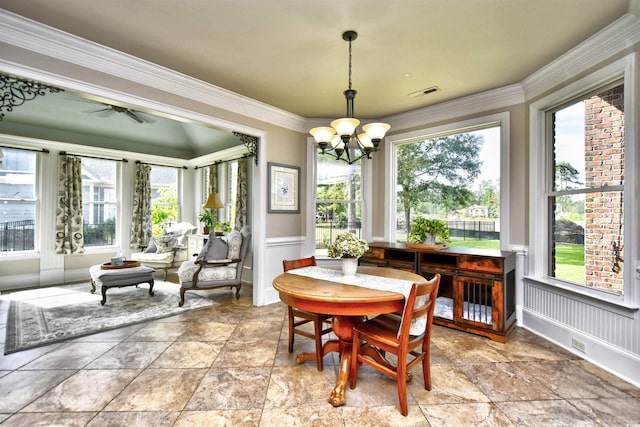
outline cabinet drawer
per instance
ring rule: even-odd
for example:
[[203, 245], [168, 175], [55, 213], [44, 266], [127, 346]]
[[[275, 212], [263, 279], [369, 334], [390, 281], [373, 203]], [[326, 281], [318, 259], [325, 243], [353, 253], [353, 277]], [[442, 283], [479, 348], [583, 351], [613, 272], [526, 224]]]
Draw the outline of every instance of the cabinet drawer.
[[458, 257], [458, 268], [466, 270], [471, 270], [475, 272], [488, 272], [501, 274], [503, 269], [503, 260], [500, 258], [496, 258], [466, 255]]

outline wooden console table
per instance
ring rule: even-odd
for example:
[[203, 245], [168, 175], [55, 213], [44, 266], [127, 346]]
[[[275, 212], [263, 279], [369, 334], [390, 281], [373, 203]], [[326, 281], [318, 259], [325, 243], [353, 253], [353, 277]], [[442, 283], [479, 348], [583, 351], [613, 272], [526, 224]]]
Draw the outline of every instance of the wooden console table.
[[437, 324], [484, 336], [499, 342], [504, 342], [515, 324], [515, 252], [456, 248], [440, 249], [408, 247], [403, 243], [374, 242], [369, 244], [370, 249], [360, 260], [360, 265], [373, 265], [400, 269], [416, 273], [428, 279], [437, 273], [441, 273], [441, 279], [433, 322]]

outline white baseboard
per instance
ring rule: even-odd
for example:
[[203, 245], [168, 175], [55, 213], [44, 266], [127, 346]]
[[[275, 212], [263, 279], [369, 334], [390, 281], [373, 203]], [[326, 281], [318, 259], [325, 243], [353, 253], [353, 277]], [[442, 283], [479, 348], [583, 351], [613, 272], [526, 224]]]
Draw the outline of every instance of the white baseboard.
[[[552, 319], [540, 316], [535, 313], [525, 309], [522, 313], [522, 327], [560, 346], [565, 349], [640, 388], [640, 357], [622, 349], [610, 345], [584, 333], [553, 321]], [[583, 352], [575, 347], [584, 347]]]

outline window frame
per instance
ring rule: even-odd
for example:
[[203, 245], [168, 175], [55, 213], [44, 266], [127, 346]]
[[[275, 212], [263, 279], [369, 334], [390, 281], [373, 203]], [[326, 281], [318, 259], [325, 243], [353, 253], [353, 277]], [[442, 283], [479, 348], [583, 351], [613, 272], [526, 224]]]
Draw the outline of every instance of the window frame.
[[[41, 185], [40, 185], [42, 173], [42, 155], [49, 153], [42, 151], [28, 148], [26, 149], [7, 145], [3, 145], [1, 148], [12, 150], [24, 151], [31, 153], [35, 156], [35, 162], [33, 175], [34, 177], [34, 192], [33, 199], [13, 199], [13, 201], [18, 201], [31, 204], [34, 206], [34, 226], [33, 249], [17, 251], [0, 251], [0, 258], [7, 259], [13, 257], [17, 257], [32, 256], [40, 253], [40, 237], [41, 229], [39, 228], [40, 208]], [[6, 200], [11, 201], [11, 199]]]
[[[317, 154], [318, 148], [313, 137], [307, 137], [307, 174], [306, 178], [307, 186], [306, 211], [310, 214], [305, 215], [307, 219], [306, 224], [306, 235], [313, 231], [314, 239], [304, 239], [303, 243], [304, 253], [316, 254], [315, 241], [315, 225], [317, 170]], [[376, 156], [381, 156], [381, 152], [375, 152], [371, 154], [372, 159], [363, 158], [358, 162], [361, 162], [360, 178], [361, 182], [360, 192], [361, 198], [354, 201], [361, 203], [361, 238], [368, 241], [372, 240], [372, 221], [371, 214], [372, 208], [371, 204], [372, 194], [371, 176], [372, 162], [374, 162]], [[316, 255], [316, 259], [331, 259], [331, 258], [320, 255]]]
[[396, 193], [397, 179], [397, 164], [396, 147], [409, 141], [413, 140], [434, 138], [438, 136], [461, 133], [497, 126], [500, 127], [500, 250], [508, 250], [510, 241], [509, 234], [510, 227], [509, 206], [510, 182], [509, 178], [510, 112], [502, 112], [472, 119], [452, 122], [445, 125], [425, 128], [410, 132], [393, 135], [386, 138], [385, 151], [385, 158], [390, 159], [387, 163], [385, 172], [387, 185], [385, 193], [385, 222], [384, 241], [395, 242], [397, 237], [396, 227], [397, 219], [396, 215], [397, 201]]
[[[178, 212], [175, 220], [176, 224], [182, 221], [183, 212], [182, 189], [182, 184], [184, 167], [179, 166], [160, 164], [154, 164], [150, 163], [151, 169], [153, 172], [153, 168], [168, 168], [176, 170], [176, 179], [175, 183], [176, 187], [176, 204]], [[152, 211], [154, 207], [153, 198], [152, 198], [150, 203]], [[175, 205], [162, 204], [162, 206], [173, 206]], [[150, 177], [150, 185], [153, 187]]]
[[[109, 204], [115, 208], [115, 225], [114, 236], [115, 242], [111, 245], [84, 245], [85, 252], [91, 253], [106, 248], [122, 247], [120, 229], [122, 219], [121, 221], [122, 204], [120, 200], [122, 175], [121, 168], [122, 168], [121, 161], [115, 159], [78, 155], [81, 159], [108, 161], [113, 162], [115, 167], [115, 181], [114, 190], [116, 202], [96, 201], [92, 200], [88, 201], [83, 200], [83, 209], [85, 204], [92, 206], [98, 205], [107, 207]], [[83, 181], [82, 186], [84, 187], [85, 183]]]
[[[636, 74], [638, 59], [638, 54], [631, 54], [561, 88], [530, 104], [529, 109], [530, 172], [529, 180], [529, 253], [525, 278], [590, 300], [612, 304], [621, 308], [636, 310], [638, 306], [639, 286], [636, 277], [634, 261], [638, 255], [637, 222], [632, 221], [639, 211], [640, 203], [634, 199], [634, 189], [640, 188], [638, 180], [640, 176], [633, 166], [637, 164], [638, 146], [637, 131], [638, 97], [636, 93], [640, 86]], [[625, 140], [625, 180], [623, 188], [624, 200], [623, 220], [624, 224], [625, 258], [627, 262], [623, 264], [623, 294], [619, 295], [554, 278], [548, 275], [548, 267], [550, 260], [549, 248], [551, 228], [549, 217], [549, 195], [552, 184], [550, 171], [553, 145], [549, 134], [551, 130], [547, 127], [547, 114], [558, 107], [589, 93], [593, 93], [619, 80], [624, 84]]]

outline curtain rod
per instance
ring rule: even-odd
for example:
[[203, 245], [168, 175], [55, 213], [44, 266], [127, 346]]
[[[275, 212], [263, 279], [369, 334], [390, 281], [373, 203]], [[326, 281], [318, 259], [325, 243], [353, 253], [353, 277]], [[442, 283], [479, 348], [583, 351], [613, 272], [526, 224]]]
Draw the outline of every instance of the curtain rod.
[[194, 169], [203, 168], [224, 163], [228, 163], [236, 160], [253, 157], [255, 156], [255, 154], [249, 153], [246, 154], [239, 157], [225, 160], [220, 160], [208, 165], [202, 166], [195, 166]]
[[26, 148], [10, 146], [0, 145], [0, 148], [13, 149], [23, 150], [25, 151], [38, 152], [49, 153], [49, 150], [45, 148], [40, 149]]
[[98, 159], [105, 160], [119, 161], [127, 163], [128, 161], [129, 160], [123, 158], [123, 159], [112, 158], [95, 156], [82, 154], [78, 154], [70, 153], [64, 151], [60, 151], [59, 155], [65, 155], [77, 157], [81, 157]]
[[148, 162], [136, 161], [136, 164], [141, 164], [153, 166], [169, 167], [180, 168], [185, 169], [185, 170], [189, 168], [186, 166], [177, 166], [165, 164], [149, 163]]

